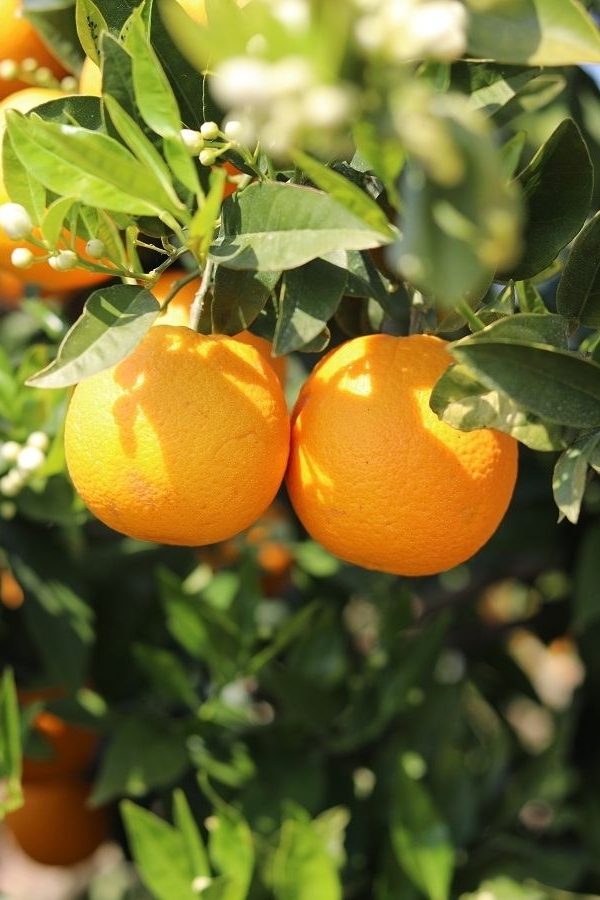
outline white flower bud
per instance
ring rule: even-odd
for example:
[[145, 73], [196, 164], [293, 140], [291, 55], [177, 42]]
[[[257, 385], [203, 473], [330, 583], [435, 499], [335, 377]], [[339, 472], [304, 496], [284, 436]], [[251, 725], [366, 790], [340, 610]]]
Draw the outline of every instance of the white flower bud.
[[200, 129], [200, 133], [202, 137], [206, 140], [213, 140], [217, 138], [219, 134], [219, 128], [216, 122], [212, 121], [209, 121], [202, 124]]
[[249, 57], [233, 57], [219, 65], [211, 81], [212, 92], [219, 104], [227, 109], [264, 104], [268, 104], [272, 96], [272, 67], [267, 62]]
[[16, 515], [17, 509], [16, 505], [12, 502], [4, 502], [0, 504], [0, 517], [6, 521], [13, 519]]
[[202, 135], [199, 131], [190, 129], [181, 129], [180, 136], [186, 148], [191, 155], [198, 155], [204, 146], [204, 139]]
[[319, 85], [309, 90], [304, 98], [303, 104], [304, 116], [308, 124], [316, 128], [333, 128], [342, 125], [348, 118], [351, 112], [352, 104], [349, 92], [342, 87], [333, 85]]
[[225, 135], [230, 141], [235, 142], [239, 141], [244, 131], [242, 123], [238, 120], [229, 120], [224, 125], [223, 130]]
[[56, 256], [52, 257], [48, 260], [49, 265], [56, 271], [62, 272], [69, 271], [76, 266], [78, 259], [77, 255], [74, 251], [68, 250], [64, 250], [59, 252]]
[[92, 239], [87, 242], [86, 247], [86, 251], [87, 255], [95, 259], [101, 259], [105, 254], [105, 245], [103, 241], [99, 239]]
[[466, 51], [467, 41], [468, 14], [465, 6], [457, 0], [432, 0], [415, 8], [410, 15], [408, 27], [407, 43], [414, 46], [418, 54], [442, 60], [452, 60], [461, 56]]
[[7, 236], [13, 240], [19, 240], [27, 236], [31, 233], [33, 226], [31, 219], [26, 209], [21, 204], [9, 202], [0, 205], [0, 226], [5, 232]]
[[45, 452], [46, 452], [49, 446], [50, 440], [47, 434], [41, 431], [37, 431], [31, 433], [27, 439], [26, 444], [27, 447], [33, 447]]
[[50, 83], [53, 79], [53, 74], [48, 67], [42, 66], [37, 69], [35, 73], [35, 79], [36, 83], [42, 85], [46, 85]]
[[69, 75], [64, 77], [60, 82], [60, 86], [63, 91], [68, 93], [72, 93], [76, 91], [78, 87], [78, 83], [77, 79], [73, 76]]
[[38, 68], [39, 64], [38, 60], [32, 57], [28, 57], [21, 62], [21, 69], [24, 73], [31, 74], [35, 72]]
[[23, 474], [30, 474], [38, 470], [45, 463], [45, 455], [43, 451], [37, 447], [27, 446], [21, 450], [17, 459], [17, 469]]
[[199, 160], [202, 165], [207, 166], [212, 166], [216, 162], [217, 156], [214, 150], [204, 149], [199, 155]]
[[14, 80], [18, 74], [18, 65], [13, 59], [5, 59], [0, 62], [0, 80], [7, 81]]
[[0, 448], [0, 456], [3, 461], [10, 463], [15, 463], [22, 449], [22, 445], [15, 441], [6, 441]]
[[277, 19], [288, 28], [293, 31], [297, 31], [306, 29], [310, 22], [310, 11], [306, 0], [280, 0], [274, 7], [274, 13]]
[[272, 92], [274, 96], [283, 97], [301, 92], [309, 88], [314, 81], [314, 72], [309, 62], [301, 56], [290, 56], [273, 65], [271, 73]]
[[34, 261], [34, 254], [27, 248], [20, 247], [14, 249], [11, 254], [11, 263], [15, 268], [22, 269], [28, 268]]
[[13, 469], [0, 479], [0, 493], [7, 497], [15, 497], [22, 489], [25, 485], [25, 479], [21, 473], [14, 469]]

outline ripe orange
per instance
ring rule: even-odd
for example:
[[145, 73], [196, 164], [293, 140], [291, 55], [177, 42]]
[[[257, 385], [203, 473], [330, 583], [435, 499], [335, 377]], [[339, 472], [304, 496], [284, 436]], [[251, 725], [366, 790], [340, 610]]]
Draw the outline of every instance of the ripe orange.
[[335, 555], [366, 568], [410, 576], [438, 573], [457, 565], [472, 556], [494, 533], [510, 503], [517, 472], [517, 443], [510, 437], [491, 430], [461, 432], [439, 421], [428, 405], [432, 388], [451, 361], [444, 340], [424, 335], [401, 338], [378, 334], [353, 339], [329, 353], [311, 374], [300, 394], [292, 419], [292, 436], [287, 485], [294, 508], [309, 533]]
[[113, 368], [86, 379], [76, 387], [68, 410], [65, 428], [66, 461], [74, 484], [91, 511], [109, 526], [132, 537], [164, 543], [195, 546], [222, 541], [250, 526], [274, 499], [285, 470], [289, 446], [289, 421], [282, 389], [274, 373], [257, 350], [229, 337], [200, 335], [187, 328], [168, 326], [153, 327], [130, 356]]
[[[237, 184], [230, 181], [226, 181], [223, 190], [223, 199], [225, 199], [237, 191]], [[235, 176], [243, 174], [239, 169], [227, 160], [223, 165], [223, 167], [229, 176]]]
[[15, 308], [19, 306], [24, 296], [24, 287], [23, 282], [11, 273], [0, 270], [0, 306], [10, 309]]
[[74, 865], [90, 856], [109, 836], [109, 823], [106, 809], [89, 809], [86, 804], [90, 793], [88, 785], [77, 780], [57, 779], [48, 781], [24, 783], [23, 787], [24, 805], [18, 809], [6, 815], [5, 822], [15, 839], [27, 855], [41, 864], [60, 866]]
[[[63, 66], [50, 52], [30, 22], [21, 15], [22, 0], [0, 0], [0, 60], [12, 60], [19, 63], [28, 58], [34, 58], [39, 65], [48, 67], [58, 79], [67, 74]], [[5, 97], [26, 86], [21, 80], [0, 81], [0, 97]]]
[[[61, 90], [39, 87], [29, 87], [5, 97], [0, 103], [0, 146], [1, 146], [6, 126], [5, 118], [7, 110], [12, 109], [25, 114], [44, 103], [57, 99], [62, 99], [65, 95]], [[2, 179], [2, 157], [0, 153], [0, 203], [4, 203], [9, 199]]]
[[[157, 325], [173, 325], [188, 326], [191, 306], [200, 281], [193, 281], [180, 290], [169, 304], [167, 309], [161, 314], [156, 322]], [[270, 342], [248, 331], [244, 331], [235, 335], [234, 339], [255, 347], [273, 368], [281, 384], [285, 385], [287, 370], [287, 361], [285, 357], [273, 357], [271, 353], [272, 347]], [[162, 305], [174, 282], [181, 278], [185, 273], [181, 270], [170, 270], [165, 273], [151, 291]]]
[[91, 58], [86, 57], [81, 70], [79, 85], [79, 94], [84, 95], [101, 96], [102, 88], [102, 75], [99, 67]]
[[[5, 607], [13, 610], [18, 609], [22, 606], [25, 599], [23, 589], [9, 569], [2, 569], [0, 572], [0, 600]], [[0, 274], [0, 292], [1, 290], [1, 272]]]
[[[37, 715], [34, 724], [35, 731], [42, 736], [52, 751], [52, 756], [44, 759], [23, 758], [23, 777], [27, 780], [44, 780], [82, 775], [90, 765], [97, 747], [98, 739], [94, 731], [65, 721], [56, 714], [44, 710]], [[46, 701], [58, 699], [63, 693], [59, 688], [33, 691], [19, 691], [19, 700], [22, 708], [37, 701]]]

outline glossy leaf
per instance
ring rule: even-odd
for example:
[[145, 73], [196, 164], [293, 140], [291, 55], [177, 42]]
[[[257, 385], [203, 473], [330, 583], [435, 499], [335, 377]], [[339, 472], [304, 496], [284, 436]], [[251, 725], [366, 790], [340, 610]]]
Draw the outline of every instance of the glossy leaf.
[[234, 335], [248, 328], [254, 321], [265, 305], [280, 278], [280, 273], [276, 272], [263, 273], [241, 270], [229, 269], [219, 265], [216, 272], [213, 291], [212, 320], [213, 330], [218, 333]]
[[455, 854], [448, 829], [437, 811], [427, 790], [423, 784], [407, 776], [399, 763], [394, 780], [394, 797], [390, 824], [392, 845], [399, 864], [414, 884], [431, 900], [449, 900], [451, 883], [455, 862]]
[[[77, 34], [73, 4], [72, 0], [22, 0], [20, 8], [24, 17], [30, 21], [45, 43], [51, 50], [53, 56], [57, 59], [69, 70], [77, 72], [83, 60], [83, 56]], [[7, 22], [1, 27], [9, 27]]]
[[522, 312], [508, 316], [492, 323], [483, 329], [458, 342], [455, 346], [459, 346], [487, 341], [514, 341], [518, 343], [534, 343], [545, 344], [566, 350], [568, 346], [568, 324], [563, 317], [559, 315]]
[[226, 174], [223, 168], [218, 167], [211, 171], [208, 194], [193, 217], [190, 227], [190, 235], [192, 239], [191, 248], [199, 261], [203, 262], [208, 254], [214, 235], [221, 207]]
[[142, 882], [157, 900], [172, 900], [176, 897], [182, 900], [198, 900], [198, 894], [192, 888], [193, 879], [195, 874], [190, 865], [183, 836], [173, 827], [153, 813], [128, 801], [122, 801], [120, 808], [127, 834]]
[[231, 268], [264, 271], [281, 271], [294, 268], [334, 250], [347, 249], [367, 249], [387, 242], [380, 233], [367, 225], [326, 194], [307, 187], [271, 182], [252, 184], [239, 195], [232, 196], [224, 203], [221, 230], [211, 249], [211, 257]]
[[88, 57], [94, 61], [96, 65], [100, 65], [100, 42], [102, 34], [108, 30], [107, 22], [93, 0], [76, 0], [76, 23], [78, 36], [83, 49]]
[[536, 344], [518, 344], [505, 341], [484, 341], [453, 345], [450, 349], [455, 358], [469, 367], [472, 371], [489, 389], [502, 391], [526, 410], [548, 421], [567, 426], [591, 429], [600, 425], [600, 366], [569, 352]]
[[587, 224], [575, 241], [558, 287], [556, 300], [558, 312], [563, 316], [575, 319], [582, 325], [596, 329], [600, 328], [600, 213], [597, 213]]
[[593, 21], [578, 0], [512, 0], [483, 7], [475, 0], [467, 0], [470, 12], [469, 35], [469, 54], [476, 56], [493, 59], [503, 63], [552, 66], [600, 62], [600, 37]]
[[572, 120], [568, 119], [561, 123], [519, 177], [526, 203], [526, 227], [524, 235], [524, 246], [521, 261], [508, 273], [503, 273], [503, 278], [509, 277], [515, 280], [527, 279], [537, 274], [552, 264], [560, 251], [580, 230], [589, 212], [593, 183], [593, 170], [588, 151], [577, 125]]
[[51, 247], [55, 247], [64, 225], [63, 224], [69, 212], [76, 201], [73, 197], [58, 198], [49, 206], [44, 215], [41, 225], [42, 235]]
[[577, 440], [561, 454], [555, 466], [552, 483], [554, 498], [561, 514], [561, 518], [565, 517], [573, 524], [577, 523], [586, 486], [589, 462], [596, 448], [600, 442], [600, 432], [596, 432], [589, 435], [583, 436]]
[[68, 332], [59, 348], [57, 358], [45, 369], [30, 378], [28, 384], [38, 387], [52, 388], [68, 386], [116, 364], [134, 349], [160, 312], [159, 302], [147, 291], [134, 285], [116, 285], [97, 290], [89, 298], [81, 316]]
[[285, 273], [279, 313], [274, 338], [274, 354], [281, 355], [300, 349], [319, 335], [335, 312], [344, 293], [347, 277], [343, 269], [322, 260], [315, 260], [306, 265]]
[[8, 129], [15, 152], [23, 164], [42, 184], [59, 195], [76, 197], [86, 204], [114, 211], [140, 215], [162, 215], [164, 210], [177, 214], [172, 201], [143, 165], [118, 142], [106, 135], [73, 126], [61, 125], [32, 119], [27, 121], [17, 113], [12, 111], [7, 114]]
[[289, 819], [282, 825], [280, 842], [273, 859], [272, 868], [273, 889], [276, 900], [342, 900], [342, 888], [336, 865], [326, 850], [326, 844], [313, 822]]
[[23, 165], [14, 150], [13, 143], [9, 134], [5, 132], [2, 144], [2, 175], [5, 188], [11, 200], [24, 206], [28, 211], [34, 225], [40, 224], [46, 208], [46, 190], [37, 178], [33, 177], [27, 166]]

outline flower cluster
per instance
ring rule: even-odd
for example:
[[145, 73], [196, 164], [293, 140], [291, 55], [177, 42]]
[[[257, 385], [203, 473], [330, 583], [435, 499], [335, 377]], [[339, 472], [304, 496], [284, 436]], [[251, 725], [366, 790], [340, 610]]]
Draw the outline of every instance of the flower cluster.
[[[0, 447], [0, 466], [5, 470], [0, 480], [0, 494], [5, 498], [13, 498], [17, 496], [30, 480], [44, 465], [50, 441], [48, 436], [45, 432], [37, 431], [30, 434], [25, 443], [21, 444], [13, 440], [6, 441]], [[3, 518], [11, 518], [15, 511], [14, 505], [9, 503], [1, 503], [0, 512]]]
[[467, 47], [468, 11], [460, 0], [355, 0], [355, 4], [362, 14], [356, 22], [355, 35], [358, 44], [366, 54], [381, 56], [392, 62], [403, 62], [413, 59], [429, 58], [444, 61], [451, 61], [463, 55]]

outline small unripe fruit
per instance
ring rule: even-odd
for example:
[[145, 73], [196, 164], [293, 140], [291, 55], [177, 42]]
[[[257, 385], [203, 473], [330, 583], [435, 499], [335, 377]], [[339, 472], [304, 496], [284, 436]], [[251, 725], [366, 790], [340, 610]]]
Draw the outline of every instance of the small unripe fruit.
[[46, 85], [53, 80], [53, 75], [51, 71], [48, 67], [41, 67], [36, 70], [35, 75], [35, 79], [36, 83], [42, 85]]
[[22, 474], [16, 470], [13, 469], [0, 479], [0, 492], [6, 497], [13, 497], [17, 496], [25, 485], [25, 480]]
[[224, 126], [223, 132], [229, 140], [236, 142], [240, 139], [243, 133], [243, 126], [241, 122], [237, 120], [229, 120]]
[[34, 261], [34, 254], [27, 248], [19, 247], [12, 251], [11, 256], [11, 263], [15, 268], [22, 269], [28, 268]]
[[32, 57], [28, 57], [22, 61], [21, 66], [21, 70], [25, 73], [32, 74], [37, 70], [39, 65], [38, 60]]

